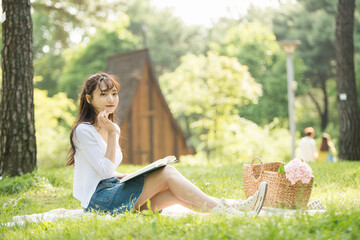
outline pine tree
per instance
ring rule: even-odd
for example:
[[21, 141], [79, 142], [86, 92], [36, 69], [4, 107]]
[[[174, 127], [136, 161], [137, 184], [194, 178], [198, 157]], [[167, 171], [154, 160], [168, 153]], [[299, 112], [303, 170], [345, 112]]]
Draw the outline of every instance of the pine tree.
[[335, 50], [336, 62], [336, 77], [338, 96], [338, 108], [340, 128], [339, 145], [339, 158], [347, 160], [360, 160], [360, 109], [359, 109], [355, 78], [354, 59], [354, 43], [353, 39], [354, 23], [354, 18], [355, 0], [338, 0], [338, 10], [336, 16]]
[[30, 0], [2, 0], [3, 13], [5, 14], [5, 20], [2, 24], [2, 50], [1, 54], [2, 60], [2, 96], [0, 118], [0, 175], [6, 175], [15, 176], [32, 171], [36, 166], [36, 145], [34, 121], [33, 86], [32, 26]]

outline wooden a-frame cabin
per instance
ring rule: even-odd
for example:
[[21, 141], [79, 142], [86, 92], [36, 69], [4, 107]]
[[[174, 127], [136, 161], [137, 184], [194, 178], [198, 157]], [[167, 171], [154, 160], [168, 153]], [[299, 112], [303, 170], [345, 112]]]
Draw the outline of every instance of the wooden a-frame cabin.
[[181, 155], [193, 154], [194, 150], [186, 144], [186, 139], [184, 135], [173, 116], [161, 91], [152, 66], [148, 50], [144, 49], [115, 55], [108, 58], [107, 68], [107, 72], [117, 76], [121, 87], [119, 95], [119, 102], [116, 119], [121, 129], [121, 137], [120, 141], [122, 150], [124, 157], [123, 162], [131, 164], [146, 164], [169, 155], [174, 155], [178, 157]]

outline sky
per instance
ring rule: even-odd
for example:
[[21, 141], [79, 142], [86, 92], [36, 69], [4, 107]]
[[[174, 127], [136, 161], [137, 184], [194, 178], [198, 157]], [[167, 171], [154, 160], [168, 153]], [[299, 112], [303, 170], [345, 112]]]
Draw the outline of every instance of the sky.
[[209, 26], [211, 25], [211, 20], [216, 20], [222, 16], [229, 16], [237, 17], [239, 13], [243, 14], [246, 13], [246, 9], [252, 4], [260, 7], [278, 7], [278, 0], [152, 0], [152, 2], [155, 6], [159, 8], [170, 7], [174, 9], [174, 15], [181, 17], [186, 24], [191, 25], [195, 24]]

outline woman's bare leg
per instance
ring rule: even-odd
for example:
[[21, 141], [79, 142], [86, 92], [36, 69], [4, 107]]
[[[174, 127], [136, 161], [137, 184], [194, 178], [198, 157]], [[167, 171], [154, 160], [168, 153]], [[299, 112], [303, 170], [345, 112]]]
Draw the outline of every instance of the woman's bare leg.
[[[146, 205], [148, 199], [158, 202], [156, 204], [157, 210], [161, 210], [165, 207], [175, 204], [181, 204], [196, 210], [209, 210], [216, 206], [219, 202], [215, 198], [208, 196], [187, 179], [172, 166], [167, 166], [151, 173], [145, 178], [145, 181], [143, 191], [135, 205], [135, 209], [139, 209], [139, 206]], [[173, 196], [169, 195], [168, 191], [172, 193]], [[156, 206], [152, 203], [152, 208]], [[152, 198], [156, 196], [153, 200]]]
[[[150, 207], [152, 212], [155, 212], [176, 204], [179, 204], [189, 209], [196, 211], [201, 211], [201, 209], [199, 209], [195, 206], [192, 205], [177, 198], [171, 191], [167, 189], [167, 190], [160, 192], [150, 199]], [[146, 203], [140, 206], [140, 211], [146, 210], [150, 209], [148, 207], [147, 201]]]

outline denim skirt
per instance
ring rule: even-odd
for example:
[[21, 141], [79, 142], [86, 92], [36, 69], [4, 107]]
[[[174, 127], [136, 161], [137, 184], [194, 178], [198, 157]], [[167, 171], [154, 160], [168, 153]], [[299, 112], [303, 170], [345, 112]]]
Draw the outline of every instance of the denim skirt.
[[106, 213], [121, 213], [127, 211], [132, 211], [137, 201], [143, 190], [146, 174], [144, 174], [123, 183], [121, 184], [119, 179], [115, 177], [107, 179], [101, 180], [98, 185], [93, 195], [87, 208], [83, 210], [88, 211], [94, 210], [97, 211], [102, 211]]

